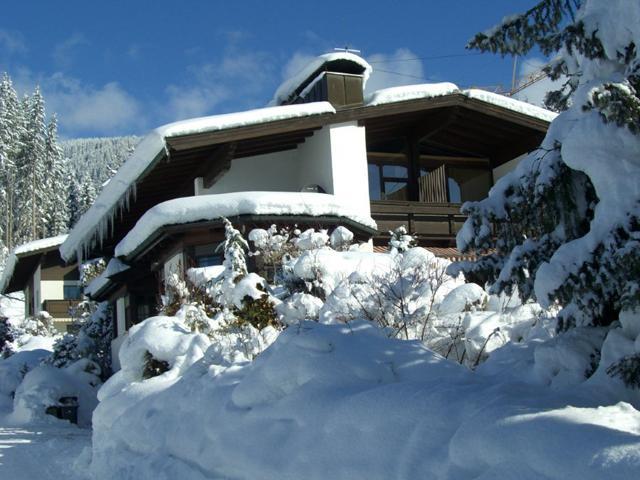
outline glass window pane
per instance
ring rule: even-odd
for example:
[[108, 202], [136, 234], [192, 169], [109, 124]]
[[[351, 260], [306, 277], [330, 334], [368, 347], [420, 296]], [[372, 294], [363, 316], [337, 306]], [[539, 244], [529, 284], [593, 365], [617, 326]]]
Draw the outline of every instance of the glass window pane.
[[383, 176], [386, 177], [403, 178], [407, 178], [407, 167], [399, 165], [383, 165]]
[[448, 178], [449, 201], [453, 203], [461, 203], [461, 193], [460, 188], [456, 180], [452, 178]]
[[379, 169], [378, 165], [368, 164], [368, 172], [369, 192], [370, 200], [381, 200], [381, 185], [380, 180]]
[[407, 189], [407, 182], [385, 182], [385, 199], [390, 200], [408, 200]]
[[81, 298], [81, 285], [63, 285], [63, 299], [68, 300], [77, 300]]

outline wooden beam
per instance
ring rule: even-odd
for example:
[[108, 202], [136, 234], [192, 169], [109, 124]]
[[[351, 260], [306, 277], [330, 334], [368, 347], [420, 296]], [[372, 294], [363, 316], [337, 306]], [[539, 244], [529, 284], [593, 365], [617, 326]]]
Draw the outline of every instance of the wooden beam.
[[205, 161], [208, 167], [208, 172], [203, 177], [203, 188], [209, 188], [218, 180], [230, 169], [232, 160], [235, 154], [237, 143], [233, 142], [234, 143], [227, 144], [221, 148], [211, 157]]

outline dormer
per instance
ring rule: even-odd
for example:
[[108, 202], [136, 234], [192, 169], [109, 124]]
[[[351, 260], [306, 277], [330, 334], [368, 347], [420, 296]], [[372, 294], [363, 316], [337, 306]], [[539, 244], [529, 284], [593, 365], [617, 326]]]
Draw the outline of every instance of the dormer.
[[284, 105], [328, 101], [337, 109], [361, 105], [363, 104], [363, 93], [366, 81], [371, 71], [371, 67], [364, 59], [350, 52], [336, 52], [319, 56], [314, 59], [297, 74], [283, 83], [277, 90], [272, 103], [276, 105]]

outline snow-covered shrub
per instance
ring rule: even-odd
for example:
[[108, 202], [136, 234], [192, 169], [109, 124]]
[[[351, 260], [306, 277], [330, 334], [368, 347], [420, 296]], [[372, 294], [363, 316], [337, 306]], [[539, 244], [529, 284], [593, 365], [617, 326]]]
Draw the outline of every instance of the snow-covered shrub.
[[104, 259], [99, 258], [93, 260], [87, 261], [81, 264], [80, 269], [80, 276], [81, 284], [85, 287], [89, 285], [92, 281], [103, 273], [106, 269], [107, 265]]
[[58, 335], [53, 323], [53, 319], [49, 313], [45, 311], [41, 311], [33, 316], [26, 318], [19, 326], [15, 326], [17, 332], [13, 335], [17, 337], [22, 336], [30, 336], [53, 337]]
[[76, 311], [78, 315], [76, 319], [77, 333], [67, 333], [55, 342], [52, 355], [48, 360], [49, 364], [59, 368], [65, 367], [84, 359], [93, 364], [93, 372], [103, 380], [109, 377], [112, 371], [111, 344], [113, 337], [113, 314], [108, 302], [97, 303], [86, 300], [79, 304]]
[[408, 232], [405, 226], [400, 226], [393, 230], [394, 231], [389, 231], [390, 237], [389, 244], [392, 254], [399, 253], [403, 253], [409, 249], [417, 246], [417, 242], [413, 236]]
[[333, 249], [337, 251], [344, 251], [349, 250], [353, 242], [354, 234], [349, 230], [345, 227], [341, 226], [337, 226], [332, 232], [330, 236], [330, 244]]
[[16, 352], [9, 357], [0, 360], [0, 409], [4, 408], [9, 409], [12, 405], [15, 392], [25, 375], [31, 370], [37, 366], [49, 356], [52, 351], [45, 349], [38, 348], [34, 349], [22, 350]]
[[278, 281], [281, 279], [283, 263], [289, 258], [294, 257], [298, 255], [298, 250], [295, 244], [295, 240], [300, 233], [296, 226], [289, 227], [287, 226], [279, 228], [275, 224], [267, 229], [254, 229], [249, 233], [248, 238], [253, 246], [253, 250], [250, 254], [256, 263], [257, 271], [271, 281]]
[[13, 352], [12, 344], [15, 340], [13, 332], [13, 328], [7, 317], [0, 317], [0, 358], [5, 358], [11, 355]]
[[430, 252], [419, 247], [390, 254], [387, 268], [374, 269], [370, 272], [355, 270], [335, 288], [327, 300], [323, 312], [324, 319], [331, 321], [351, 321], [357, 319], [367, 319], [386, 329], [390, 336], [407, 339], [425, 339], [430, 329], [436, 312], [434, 307], [449, 289], [456, 285], [456, 281], [444, 273], [448, 262], [437, 258]]
[[548, 94], [547, 103], [563, 111], [552, 123], [541, 146], [520, 162], [516, 169], [496, 183], [485, 200], [466, 203], [462, 211], [470, 216], [458, 236], [458, 247], [464, 251], [475, 251], [481, 255], [478, 261], [460, 265], [455, 269], [481, 284], [490, 283], [493, 292], [510, 291], [515, 285], [523, 299], [536, 298], [545, 308], [558, 302], [563, 308], [559, 315], [559, 329], [564, 330], [583, 326], [606, 327], [609, 331], [599, 350], [604, 351], [610, 335], [617, 346], [620, 334], [637, 345], [618, 358], [601, 356], [597, 371], [609, 371], [614, 377], [625, 379], [630, 388], [640, 383], [635, 376], [640, 370], [640, 345], [635, 334], [621, 327], [618, 321], [623, 311], [640, 308], [640, 190], [638, 180], [640, 176], [640, 78], [638, 74], [640, 35], [640, 3], [623, 0], [585, 0], [580, 2], [544, 0], [524, 14], [508, 17], [500, 26], [476, 36], [469, 46], [485, 51], [522, 55], [539, 46], [545, 55], [556, 57], [546, 70], [552, 79], [567, 78], [560, 90]]
[[308, 320], [317, 321], [321, 310], [324, 304], [319, 298], [309, 294], [297, 292], [287, 298], [281, 303], [277, 305], [276, 310], [280, 317], [280, 321], [286, 325], [296, 325], [303, 321]]
[[78, 424], [86, 426], [91, 424], [91, 415], [97, 404], [97, 391], [101, 381], [92, 371], [92, 366], [90, 360], [82, 359], [77, 362], [71, 364], [64, 368], [59, 368], [43, 364], [36, 367], [27, 373], [15, 392], [14, 407], [10, 419], [18, 423], [28, 423], [36, 421], [57, 421], [52, 417], [46, 414], [47, 407], [59, 405], [60, 399], [64, 397], [76, 397], [78, 401]]

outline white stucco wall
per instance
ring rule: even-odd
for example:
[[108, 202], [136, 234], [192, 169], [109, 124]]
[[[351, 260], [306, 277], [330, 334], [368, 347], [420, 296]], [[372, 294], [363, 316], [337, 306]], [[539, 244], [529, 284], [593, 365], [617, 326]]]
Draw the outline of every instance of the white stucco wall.
[[337, 197], [343, 199], [352, 207], [368, 215], [370, 211], [370, 204], [368, 186], [368, 176], [365, 127], [358, 126], [356, 121], [331, 126], [331, 149], [333, 185], [333, 194]]
[[522, 155], [517, 157], [493, 169], [493, 174], [494, 184], [500, 178], [504, 176], [508, 173], [515, 169], [519, 163], [527, 154]]
[[196, 194], [209, 194], [228, 193], [240, 191], [299, 191], [298, 173], [299, 169], [297, 150], [287, 151], [236, 159], [232, 160], [230, 170], [212, 186], [207, 189], [196, 187]]
[[300, 191], [303, 187], [311, 185], [319, 185], [327, 193], [333, 193], [333, 182], [331, 153], [331, 131], [329, 126], [317, 131], [302, 144], [297, 149], [297, 157], [299, 172], [296, 191]]
[[326, 126], [316, 132], [294, 150], [237, 159], [232, 161], [230, 170], [210, 188], [204, 190], [200, 179], [195, 179], [194, 186], [194, 194], [211, 194], [244, 191], [301, 191], [305, 186], [318, 185], [327, 192], [347, 201], [352, 208], [357, 208], [365, 214], [370, 212], [369, 199], [365, 128], [358, 126], [357, 122], [346, 123]]

